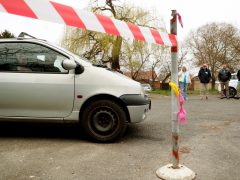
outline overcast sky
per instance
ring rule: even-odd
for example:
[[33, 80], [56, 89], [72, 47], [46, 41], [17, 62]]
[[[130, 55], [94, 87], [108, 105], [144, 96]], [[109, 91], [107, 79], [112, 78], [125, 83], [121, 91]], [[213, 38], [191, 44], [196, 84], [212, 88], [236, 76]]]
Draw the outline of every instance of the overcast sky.
[[[136, 6], [140, 6], [142, 8], [156, 11], [161, 17], [165, 21], [167, 29], [169, 29], [169, 21], [171, 17], [171, 10], [175, 9], [181, 14], [183, 22], [184, 28], [178, 28], [178, 39], [182, 40], [188, 35], [189, 31], [197, 28], [207, 23], [214, 22], [223, 22], [230, 23], [234, 25], [240, 29], [239, 6], [238, 0], [175, 0], [137, 0], [133, 1], [129, 0], [121, 1], [123, 2], [127, 2]], [[26, 18], [8, 14], [0, 13], [0, 31], [7, 29], [14, 33], [16, 35], [23, 31], [33, 35], [34, 36], [53, 42], [58, 43], [63, 33], [64, 26], [60, 25], [43, 21]], [[89, 0], [51, 0], [61, 3], [76, 7], [81, 9], [87, 6]]]

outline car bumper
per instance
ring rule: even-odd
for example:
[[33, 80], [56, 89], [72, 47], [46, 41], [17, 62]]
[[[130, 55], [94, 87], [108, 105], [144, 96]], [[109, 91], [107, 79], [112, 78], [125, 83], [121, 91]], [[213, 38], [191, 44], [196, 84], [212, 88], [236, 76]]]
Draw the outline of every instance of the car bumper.
[[129, 113], [130, 119], [130, 123], [137, 123], [142, 121], [146, 119], [147, 115], [147, 113], [151, 108], [151, 98], [150, 100], [149, 96], [135, 95], [134, 95], [125, 95], [120, 97], [120, 98], [126, 105]]
[[129, 106], [127, 107], [129, 112], [130, 118], [130, 123], [137, 123], [142, 121], [146, 119], [147, 115], [147, 113], [149, 110], [149, 105], [142, 105], [140, 106]]

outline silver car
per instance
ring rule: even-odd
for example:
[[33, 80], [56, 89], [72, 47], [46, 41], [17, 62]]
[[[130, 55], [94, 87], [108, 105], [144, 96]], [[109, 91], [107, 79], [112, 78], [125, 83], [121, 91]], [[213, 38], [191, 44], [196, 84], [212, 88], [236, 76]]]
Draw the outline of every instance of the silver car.
[[123, 135], [126, 129], [127, 123], [135, 123], [143, 121], [146, 117], [146, 114], [149, 109], [150, 100], [146, 96], [139, 83], [117, 72], [93, 65], [88, 61], [75, 55], [68, 51], [45, 41], [33, 38], [26, 38], [24, 33], [17, 38], [13, 39], [0, 39], [0, 120], [9, 121], [24, 121], [28, 120], [35, 121], [78, 122], [89, 136], [96, 140], [104, 142], [115, 140]]
[[141, 84], [142, 88], [143, 86], [144, 91], [152, 91], [152, 88], [150, 84]]
[[[231, 73], [231, 78], [229, 82], [229, 96], [231, 97], [235, 97], [237, 93], [237, 83], [238, 85], [237, 73], [233, 73], [232, 75]], [[215, 83], [218, 84], [218, 91], [221, 92], [221, 86], [219, 81]], [[224, 89], [224, 94], [226, 94], [226, 92]]]

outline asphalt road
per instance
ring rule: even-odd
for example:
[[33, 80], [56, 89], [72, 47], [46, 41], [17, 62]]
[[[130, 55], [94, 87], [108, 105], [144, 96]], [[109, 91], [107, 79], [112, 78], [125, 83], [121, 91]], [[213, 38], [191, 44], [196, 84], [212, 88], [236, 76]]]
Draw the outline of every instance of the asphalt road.
[[[171, 162], [171, 128], [170, 97], [152, 95], [152, 109], [148, 115], [148, 119], [142, 123], [131, 125], [128, 129], [127, 134], [118, 142], [109, 144], [93, 143], [79, 132], [76, 126], [70, 125], [13, 123], [0, 123], [0, 180], [7, 180], [29, 179], [38, 180], [139, 180], [155, 180], [159, 179], [155, 173], [157, 169]], [[187, 112], [187, 123], [181, 127], [180, 140], [180, 162], [198, 174], [196, 179], [203, 180], [240, 180], [240, 100], [232, 99], [229, 100], [225, 99], [220, 100], [217, 96], [211, 96], [209, 100], [200, 100], [198, 96], [191, 96], [185, 104]]]

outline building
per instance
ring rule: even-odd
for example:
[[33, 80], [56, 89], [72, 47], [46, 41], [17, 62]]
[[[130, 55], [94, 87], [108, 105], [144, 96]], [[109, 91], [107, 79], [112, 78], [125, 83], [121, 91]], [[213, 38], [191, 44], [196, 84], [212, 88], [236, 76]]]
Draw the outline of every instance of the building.
[[140, 71], [135, 73], [135, 74], [130, 72], [126, 72], [123, 74], [141, 83], [147, 83], [151, 85], [153, 89], [160, 89], [160, 81], [155, 71], [154, 70], [152, 71]]

